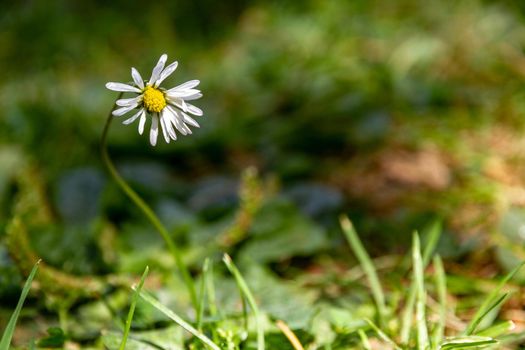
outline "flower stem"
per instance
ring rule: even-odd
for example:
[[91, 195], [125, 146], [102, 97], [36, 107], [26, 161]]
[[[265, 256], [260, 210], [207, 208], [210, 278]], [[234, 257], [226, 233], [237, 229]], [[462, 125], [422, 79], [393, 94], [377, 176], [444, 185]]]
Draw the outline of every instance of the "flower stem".
[[[198, 305], [194, 282], [189, 271], [182, 258], [181, 254], [168, 231], [157, 216], [144, 200], [133, 190], [118, 172], [109, 156], [107, 149], [107, 136], [113, 117], [110, 110], [104, 129], [101, 142], [101, 156], [110, 174], [118, 185], [143, 213], [160, 234], [164, 240], [175, 261], [176, 265], [180, 272], [187, 288], [193, 305], [196, 310]], [[117, 99], [121, 99], [122, 92]]]

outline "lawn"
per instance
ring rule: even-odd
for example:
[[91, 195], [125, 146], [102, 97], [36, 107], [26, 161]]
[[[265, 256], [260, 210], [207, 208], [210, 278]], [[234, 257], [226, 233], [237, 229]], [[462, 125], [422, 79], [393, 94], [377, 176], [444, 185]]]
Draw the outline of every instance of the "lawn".
[[165, 1], [155, 2], [39, 1], [4, 3], [0, 22], [0, 207], [0, 349], [293, 349], [521, 349], [525, 343], [524, 281], [525, 231], [525, 6], [517, 1], [317, 1]]

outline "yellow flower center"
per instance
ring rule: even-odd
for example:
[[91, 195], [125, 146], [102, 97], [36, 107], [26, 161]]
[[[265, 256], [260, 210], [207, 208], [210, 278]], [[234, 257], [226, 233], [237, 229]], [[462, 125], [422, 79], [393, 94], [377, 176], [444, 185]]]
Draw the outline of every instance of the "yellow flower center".
[[149, 112], [154, 113], [158, 113], [163, 110], [167, 103], [163, 92], [151, 86], [147, 86], [143, 91], [143, 105]]

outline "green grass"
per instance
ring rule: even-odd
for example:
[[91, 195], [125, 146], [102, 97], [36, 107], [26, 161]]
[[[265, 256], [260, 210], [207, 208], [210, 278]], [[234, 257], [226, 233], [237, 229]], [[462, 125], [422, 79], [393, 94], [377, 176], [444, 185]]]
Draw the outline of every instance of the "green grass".
[[12, 338], [15, 331], [17, 321], [21, 311], [26, 298], [31, 288], [32, 282], [36, 275], [40, 261], [40, 259], [34, 266], [31, 271], [26, 281], [16, 307], [12, 314], [0, 340], [0, 350], [9, 350]]
[[517, 266], [506, 275], [504, 277], [497, 286], [497, 287], [490, 292], [468, 325], [465, 331], [465, 335], [470, 335], [474, 333], [477, 327], [487, 315], [491, 311], [501, 306], [501, 305], [509, 295], [508, 293], [501, 294], [501, 290], [510, 279], [521, 269], [525, 262], [523, 262]]
[[158, 310], [167, 317], [173, 321], [198, 339], [205, 345], [214, 350], [220, 350], [219, 346], [218, 346], [210, 339], [206, 335], [195, 328], [188, 322], [171, 310], [164, 306], [157, 300], [146, 292], [142, 291], [137, 293], [144, 301]]
[[367, 276], [378, 313], [379, 324], [383, 326], [386, 324], [386, 319], [387, 313], [384, 293], [375, 268], [367, 252], [363, 246], [352, 224], [348, 218], [343, 216], [340, 219], [342, 229], [353, 251]]
[[124, 332], [121, 344], [118, 350], [125, 350], [127, 341], [131, 327], [132, 322], [136, 306], [138, 299], [146, 278], [149, 272], [149, 267], [146, 267], [140, 280], [137, 286], [134, 290], [130, 307], [126, 321], [125, 326]]
[[[500, 307], [510, 293], [501, 293], [502, 287], [520, 270], [524, 263], [520, 264], [507, 274], [487, 296], [462, 333], [444, 338], [445, 323], [447, 315], [446, 278], [441, 259], [438, 255], [434, 256], [433, 261], [435, 276], [436, 293], [439, 304], [437, 322], [428, 316], [427, 297], [427, 290], [424, 271], [425, 261], [421, 253], [419, 235], [414, 232], [412, 248], [412, 282], [409, 291], [415, 290], [415, 316], [406, 317], [407, 312], [405, 307], [403, 322], [415, 318], [415, 323], [405, 324], [398, 334], [387, 328], [383, 329], [367, 319], [368, 324], [382, 341], [397, 349], [411, 349], [424, 350], [486, 348], [499, 345], [501, 338], [513, 329], [513, 322], [508, 321], [492, 325], [480, 332], [476, 332], [477, 327], [491, 311]], [[341, 224], [343, 230], [350, 239], [351, 245], [362, 266], [363, 270], [375, 277], [375, 268], [363, 247], [355, 231], [347, 220], [342, 220]], [[433, 238], [429, 244], [431, 248], [424, 249], [426, 260], [430, 262], [431, 254], [437, 241], [438, 233], [432, 233]], [[364, 347], [366, 348], [366, 342], [363, 337], [363, 331], [359, 332]], [[406, 300], [407, 304], [412, 300], [410, 292]], [[405, 331], [407, 327], [412, 337], [407, 337]], [[429, 337], [429, 328], [433, 330], [432, 335]], [[400, 343], [396, 343], [396, 339], [400, 339]], [[407, 308], [412, 311], [410, 304]], [[410, 332], [415, 328], [415, 332]], [[376, 284], [375, 288], [379, 288]]]
[[[193, 348], [208, 346], [192, 333], [185, 332], [140, 297], [140, 286], [129, 296], [130, 274], [139, 274], [145, 266], [151, 266], [151, 294], [222, 349], [284, 348], [288, 345], [272, 323], [277, 319], [287, 322], [308, 350], [316, 347], [334, 350], [374, 346], [383, 338], [409, 349], [471, 346], [497, 346], [520, 336], [502, 316], [511, 314], [501, 305], [512, 296], [503, 275], [525, 258], [522, 230], [525, 214], [519, 195], [525, 157], [525, 93], [523, 61], [525, 29], [522, 1], [431, 1], [422, 6], [420, 0], [372, 1], [191, 1], [133, 4], [34, 0], [29, 2], [6, 2], [0, 33], [0, 105], [0, 227], [14, 215], [18, 224], [0, 237], [0, 285], [0, 325], [7, 325], [1, 342], [25, 346], [31, 333], [38, 348], [45, 329], [58, 326], [74, 346], [99, 347], [103, 331], [114, 332], [118, 348], [152, 345], [166, 349], [165, 336], [151, 335], [169, 324], [185, 335], [181, 343]], [[164, 52], [181, 64], [165, 86], [199, 78], [204, 96], [197, 104], [206, 112], [192, 136], [152, 149], [134, 127], [114, 126], [107, 144], [117, 167], [147, 201], [162, 220], [152, 219], [169, 245], [167, 251], [146, 222], [104, 174], [96, 149], [112, 96], [103, 87], [108, 80], [126, 81], [132, 64], [147, 77], [157, 57]], [[40, 254], [45, 259], [38, 272], [38, 299], [20, 312], [16, 294]], [[255, 164], [272, 176], [259, 180], [253, 170], [241, 183], [239, 210], [231, 189], [247, 164]], [[350, 250], [342, 248], [335, 217], [342, 212], [348, 212], [354, 223], [341, 219]], [[351, 261], [360, 263], [352, 271], [364, 272], [363, 280], [341, 270]], [[185, 290], [178, 280], [170, 250], [189, 289]], [[438, 217], [443, 223], [434, 223], [429, 232], [420, 228]], [[224, 267], [219, 262], [224, 251], [232, 257]], [[410, 253], [413, 228], [419, 230]], [[358, 239], [367, 236], [370, 247]], [[13, 336], [13, 321], [20, 330]]]
[[[385, 292], [379, 283], [379, 274], [355, 230], [347, 218], [342, 218], [341, 226], [369, 282], [377, 319], [383, 321], [378, 325], [366, 316], [362, 318], [363, 323], [351, 332], [359, 341], [360, 347], [366, 350], [373, 349], [371, 340], [382, 342], [397, 350], [412, 349], [417, 350], [464, 349], [492, 349], [513, 340], [508, 336], [514, 327], [513, 321], [501, 321], [486, 325], [484, 329], [478, 330], [488, 314], [498, 309], [509, 296], [509, 292], [502, 292], [503, 288], [520, 269], [523, 263], [517, 266], [499, 281], [496, 287], [488, 294], [476, 313], [461, 333], [453, 334], [446, 328], [446, 320], [452, 314], [447, 301], [447, 279], [441, 258], [428, 252], [434, 250], [438, 235], [434, 232], [423, 254], [418, 234], [414, 233], [411, 253], [412, 263], [411, 283], [407, 286], [405, 304], [411, 300], [410, 291], [415, 290], [414, 307], [410, 307], [412, 320], [408, 339], [404, 338], [404, 328], [398, 326], [405, 324], [407, 317], [397, 322], [398, 327], [392, 327], [401, 314], [406, 316], [406, 307], [394, 306], [391, 312], [381, 314], [377, 302], [379, 300], [388, 303], [393, 296]], [[142, 288], [150, 268], [146, 268], [138, 284], [133, 287], [133, 293], [123, 335], [120, 339], [119, 350], [128, 349], [128, 338], [143, 339], [142, 333], [131, 330], [138, 299], [142, 299], [146, 305], [155, 309], [186, 331], [194, 340], [190, 347], [205, 347], [215, 350], [226, 348], [236, 350], [245, 349], [246, 334], [251, 329], [240, 325], [248, 322], [248, 317], [243, 311], [240, 322], [238, 314], [228, 312], [217, 305], [215, 285], [211, 260], [207, 259], [203, 266], [199, 289], [199, 306], [195, 313], [195, 320], [191, 321], [165, 306]], [[239, 291], [241, 300], [245, 298], [253, 316], [257, 350], [264, 350], [267, 346], [265, 338], [272, 335], [272, 330], [261, 323], [269, 315], [256, 303], [256, 295], [248, 286], [247, 282], [229, 256], [225, 254], [223, 260]], [[8, 350], [18, 317], [38, 267], [37, 263], [26, 282], [18, 304], [2, 337], [0, 350]], [[430, 308], [428, 304], [429, 292], [436, 297], [438, 307]], [[432, 262], [433, 274], [426, 274], [425, 261]], [[325, 344], [325, 348], [338, 348], [335, 344]], [[513, 334], [514, 340], [525, 335]]]
[[437, 255], [433, 258], [433, 266], [435, 270], [435, 282], [437, 294], [438, 295], [439, 311], [438, 321], [436, 324], [432, 333], [432, 343], [433, 347], [437, 347], [437, 344], [441, 343], [444, 337], [444, 333], [446, 324], [447, 310], [447, 296], [446, 277], [443, 265], [442, 259]]
[[239, 271], [233, 262], [229, 255], [225, 254], [223, 260], [226, 266], [231, 273], [234, 277], [238, 287], [241, 292], [243, 297], [247, 299], [248, 303], [252, 310], [256, 324], [257, 334], [257, 350], [265, 350], [265, 342], [264, 331], [263, 327], [261, 323], [261, 314], [258, 306], [253, 295], [244, 279]]

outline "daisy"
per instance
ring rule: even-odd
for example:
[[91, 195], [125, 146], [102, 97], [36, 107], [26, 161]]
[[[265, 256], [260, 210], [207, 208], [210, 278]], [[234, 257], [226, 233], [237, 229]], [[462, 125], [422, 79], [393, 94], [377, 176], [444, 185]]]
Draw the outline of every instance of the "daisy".
[[151, 116], [150, 141], [152, 147], [156, 145], [159, 129], [159, 124], [164, 138], [167, 143], [178, 138], [175, 129], [183, 135], [187, 135], [193, 133], [188, 126], [199, 127], [199, 125], [189, 114], [196, 116], [203, 116], [202, 110], [187, 102], [202, 97], [200, 90], [195, 89], [201, 81], [192, 80], [167, 90], [159, 86], [164, 80], [174, 72], [178, 64], [177, 60], [166, 67], [167, 55], [163, 54], [154, 68], [149, 80], [144, 80], [135, 68], [131, 68], [131, 73], [134, 83], [130, 85], [116, 82], [108, 82], [105, 87], [113, 91], [134, 93], [138, 96], [116, 100], [116, 104], [119, 108], [111, 113], [115, 116], [122, 116], [134, 110], [139, 110], [129, 118], [123, 121], [123, 124], [130, 124], [139, 118], [139, 124], [138, 128], [139, 134], [143, 134], [147, 116]]

